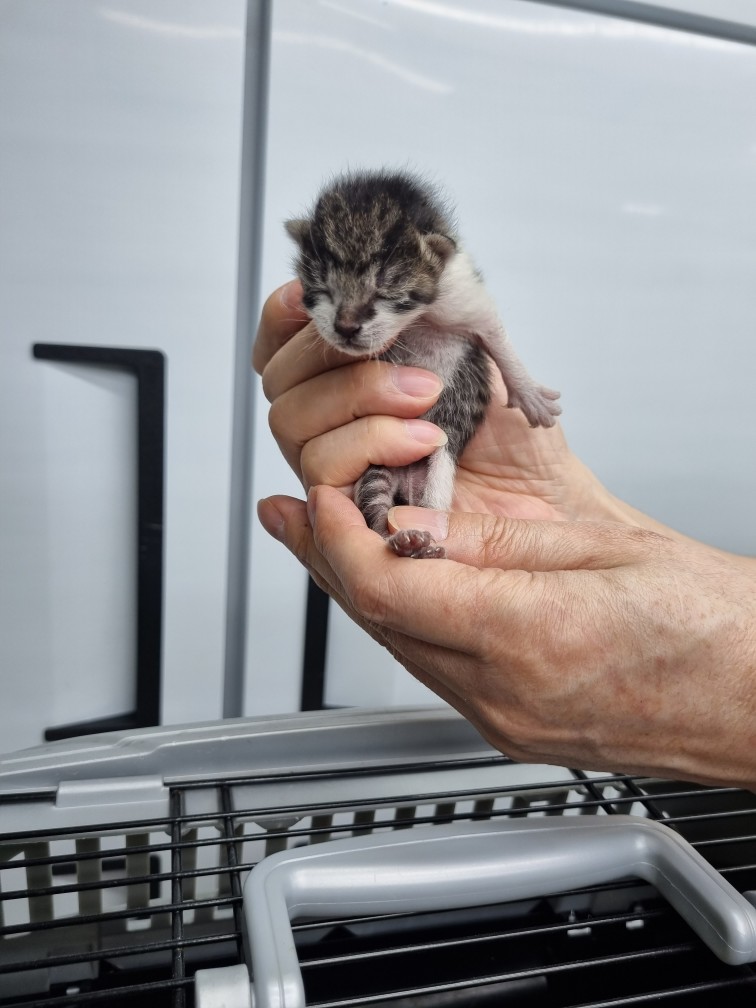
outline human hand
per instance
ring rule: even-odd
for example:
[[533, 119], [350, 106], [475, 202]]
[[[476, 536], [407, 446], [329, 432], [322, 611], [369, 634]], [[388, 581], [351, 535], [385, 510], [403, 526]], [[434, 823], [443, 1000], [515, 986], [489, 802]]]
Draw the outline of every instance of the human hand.
[[316, 487], [308, 504], [280, 496], [261, 502], [258, 514], [267, 530], [285, 543], [340, 605], [414, 675], [471, 721], [490, 743], [513, 758], [600, 770], [613, 770], [756, 788], [756, 640], [756, 573], [724, 555], [636, 528], [610, 523], [531, 522], [477, 514], [443, 514], [399, 507], [391, 515], [393, 527], [428, 527], [445, 546], [449, 560], [434, 560], [431, 577], [427, 563], [394, 557], [346, 497], [327, 487]]
[[[271, 404], [269, 419], [272, 431], [284, 455], [306, 488], [318, 484], [332, 485], [347, 493], [370, 464], [404, 466], [431, 453], [439, 443], [439, 429], [418, 418], [434, 403], [442, 388], [432, 373], [416, 368], [401, 368], [379, 360], [357, 360], [324, 344], [300, 304], [301, 289], [296, 280], [274, 292], [264, 306], [252, 363], [263, 378], [263, 389]], [[455, 483], [454, 510], [548, 520], [577, 519], [634, 520], [621, 514], [617, 503], [569, 450], [560, 427], [531, 429], [519, 410], [506, 409], [506, 392], [500, 375], [495, 372], [493, 400], [482, 424], [460, 458]]]

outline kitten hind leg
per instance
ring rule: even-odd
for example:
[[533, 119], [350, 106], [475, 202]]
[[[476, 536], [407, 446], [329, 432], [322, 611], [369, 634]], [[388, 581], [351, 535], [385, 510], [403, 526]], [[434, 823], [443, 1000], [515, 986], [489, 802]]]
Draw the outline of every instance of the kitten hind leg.
[[422, 507], [445, 511], [450, 509], [453, 500], [456, 471], [456, 461], [452, 454], [446, 446], [436, 450], [429, 459], [427, 477], [422, 497]]
[[[417, 530], [403, 530], [390, 536], [387, 521], [388, 510], [395, 505], [409, 504], [433, 507], [447, 507], [446, 500], [451, 500], [454, 472], [454, 463], [444, 448], [427, 460], [423, 460], [407, 467], [395, 469], [382, 466], [370, 466], [355, 486], [354, 499], [370, 528], [385, 537], [390, 548], [400, 556], [419, 558], [439, 558], [445, 556], [444, 548], [435, 545], [429, 533]], [[445, 458], [437, 459], [437, 455], [449, 456]]]
[[383, 466], [374, 465], [369, 467], [357, 483], [354, 490], [354, 502], [362, 513], [369, 528], [386, 538], [388, 534], [387, 515], [389, 510], [397, 501], [400, 483], [400, 471]]
[[[441, 510], [448, 510], [452, 502], [456, 465], [453, 457], [447, 448], [439, 448], [428, 460], [426, 479], [420, 498], [420, 506]], [[419, 559], [444, 558], [446, 554], [444, 547], [435, 544], [431, 535], [427, 531], [413, 530], [400, 530], [389, 537], [388, 544], [398, 555]]]

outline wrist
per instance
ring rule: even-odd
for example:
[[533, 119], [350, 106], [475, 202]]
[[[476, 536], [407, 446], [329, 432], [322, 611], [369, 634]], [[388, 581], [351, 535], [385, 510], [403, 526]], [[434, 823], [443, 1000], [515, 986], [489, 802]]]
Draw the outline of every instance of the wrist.
[[578, 459], [573, 456], [571, 460], [571, 471], [568, 478], [568, 484], [573, 490], [567, 516], [570, 520], [615, 522], [645, 529], [699, 549], [726, 557], [751, 575], [756, 574], [756, 557], [745, 556], [728, 552], [698, 541], [656, 520], [611, 494], [592, 472]]

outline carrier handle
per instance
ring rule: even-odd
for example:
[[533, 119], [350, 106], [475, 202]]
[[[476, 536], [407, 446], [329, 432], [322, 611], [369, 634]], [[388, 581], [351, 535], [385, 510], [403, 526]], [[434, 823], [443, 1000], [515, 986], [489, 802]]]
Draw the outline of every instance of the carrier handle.
[[619, 815], [606, 817], [565, 817], [462, 823], [451, 826], [430, 826], [345, 839], [279, 852], [265, 859], [251, 871], [244, 888], [244, 907], [253, 971], [255, 1008], [305, 1008], [302, 978], [291, 927], [291, 918], [304, 916], [334, 918], [366, 914], [413, 912], [481, 905], [536, 897], [585, 886], [608, 883], [634, 875], [654, 885], [720, 959], [734, 965], [756, 960], [756, 908], [676, 833], [653, 820]]

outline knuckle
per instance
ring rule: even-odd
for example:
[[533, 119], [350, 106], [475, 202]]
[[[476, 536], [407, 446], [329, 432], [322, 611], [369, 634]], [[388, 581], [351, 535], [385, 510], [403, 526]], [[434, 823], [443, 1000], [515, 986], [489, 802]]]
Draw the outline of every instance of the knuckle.
[[365, 414], [366, 404], [370, 397], [371, 376], [374, 372], [372, 361], [362, 362], [340, 368], [338, 374], [339, 379], [345, 381], [345, 387], [342, 391], [351, 409], [352, 418], [356, 419]]
[[323, 477], [321, 460], [318, 448], [318, 439], [313, 439], [302, 446], [299, 458], [299, 464], [303, 482], [306, 487], [329, 482]]
[[369, 441], [382, 440], [385, 434], [385, 425], [381, 417], [374, 415], [368, 415], [363, 417], [359, 418], [359, 425], [364, 433], [364, 437]]
[[666, 552], [670, 547], [674, 545], [672, 540], [668, 537], [654, 531], [641, 528], [630, 528], [631, 538], [637, 545], [644, 548], [651, 554], [658, 554]]
[[349, 487], [363, 470], [364, 466], [355, 473], [348, 454], [334, 449], [334, 438], [329, 434], [314, 437], [304, 443], [299, 451], [299, 466], [303, 482], [307, 488], [314, 485], [327, 485], [339, 488]]
[[364, 360], [338, 370], [344, 375], [345, 388], [344, 393], [348, 398], [352, 411], [353, 418], [364, 417], [372, 415], [389, 415], [390, 411], [396, 408], [397, 403], [396, 390], [390, 376], [392, 365], [380, 360]]
[[378, 459], [384, 456], [388, 450], [392, 449], [401, 441], [403, 430], [400, 426], [401, 422], [394, 417], [372, 414], [359, 419], [356, 431], [364, 446], [366, 458]]
[[272, 384], [272, 379], [271, 370], [266, 364], [260, 372], [261, 382], [261, 386], [266, 399], [270, 402], [273, 403], [275, 399], [275, 393]]
[[274, 437], [278, 438], [287, 435], [291, 422], [292, 410], [286, 406], [286, 396], [284, 394], [273, 400], [268, 411], [268, 425], [272, 432]]
[[268, 413], [268, 419], [269, 427], [275, 436], [280, 432], [287, 413], [282, 407], [280, 398], [273, 400]]
[[483, 535], [483, 542], [484, 564], [494, 566], [504, 558], [512, 554], [516, 545], [518, 552], [529, 545], [528, 541], [533, 534], [527, 523], [516, 520], [496, 517], [492, 527], [486, 529]]

